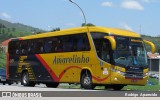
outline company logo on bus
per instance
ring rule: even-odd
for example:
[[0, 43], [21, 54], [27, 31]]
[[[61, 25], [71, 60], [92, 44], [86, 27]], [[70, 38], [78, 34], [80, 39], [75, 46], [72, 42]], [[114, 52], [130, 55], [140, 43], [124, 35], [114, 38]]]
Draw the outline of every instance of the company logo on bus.
[[74, 63], [89, 63], [90, 59], [89, 57], [85, 57], [84, 55], [80, 56], [74, 55], [72, 57], [64, 58], [60, 58], [56, 56], [55, 56], [53, 60], [53, 64], [61, 64]]

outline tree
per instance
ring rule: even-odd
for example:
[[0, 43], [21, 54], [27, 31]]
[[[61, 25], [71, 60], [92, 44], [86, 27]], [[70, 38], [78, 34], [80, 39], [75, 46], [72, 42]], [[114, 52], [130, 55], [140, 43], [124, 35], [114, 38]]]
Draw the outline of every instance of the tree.
[[160, 54], [160, 46], [158, 49], [158, 53]]
[[90, 23], [84, 24], [86, 23], [82, 23], [81, 27], [82, 25], [82, 27], [85, 26], [96, 26], [94, 24]]
[[4, 48], [0, 47], [0, 54], [3, 53], [3, 49]]
[[50, 32], [59, 31], [60, 31], [60, 30], [59, 26], [58, 28], [55, 28], [50, 31]]
[[0, 22], [0, 30], [2, 28], [2, 24]]
[[16, 30], [16, 28], [12, 28], [12, 31], [15, 32]]
[[10, 28], [8, 28], [8, 32], [10, 32]]
[[2, 23], [2, 28], [6, 28], [7, 27], [3, 24]]
[[3, 28], [2, 33], [5, 33], [5, 30]]

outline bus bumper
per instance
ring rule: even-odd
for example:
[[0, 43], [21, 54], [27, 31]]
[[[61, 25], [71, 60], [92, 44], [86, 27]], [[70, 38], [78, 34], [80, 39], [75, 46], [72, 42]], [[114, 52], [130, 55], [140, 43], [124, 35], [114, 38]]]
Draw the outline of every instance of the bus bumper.
[[115, 73], [111, 75], [111, 84], [119, 84], [132, 85], [146, 85], [148, 80], [148, 76], [144, 76], [143, 78], [126, 78], [125, 76], [118, 73]]

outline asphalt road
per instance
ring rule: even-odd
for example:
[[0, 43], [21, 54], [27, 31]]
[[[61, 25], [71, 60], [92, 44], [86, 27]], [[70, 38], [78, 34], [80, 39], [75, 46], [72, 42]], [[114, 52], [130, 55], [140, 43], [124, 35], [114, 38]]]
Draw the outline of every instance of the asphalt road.
[[[9, 85], [8, 84], [4, 85], [0, 83], [0, 92], [5, 92], [5, 91], [9, 92], [22, 93], [41, 93], [41, 96], [44, 97], [139, 97], [143, 96], [152, 97], [158, 97], [160, 96], [160, 92], [156, 92], [142, 91], [133, 91], [125, 90], [121, 91], [105, 90], [93, 90], [77, 89], [73, 89], [59, 88], [61, 87], [55, 88], [49, 88], [47, 87], [43, 84], [37, 85], [34, 87], [25, 87], [19, 84], [15, 84]], [[2, 93], [0, 93], [0, 97], [2, 97]], [[64, 85], [68, 85], [66, 84], [61, 84]], [[17, 95], [12, 95], [15, 96]]]
[[[58, 88], [60, 87], [56, 88], [49, 88], [45, 86], [47, 85], [43, 84], [37, 85], [34, 87], [26, 87], [22, 85], [21, 86], [19, 82], [19, 84], [15, 84], [15, 83], [11, 85], [5, 84], [7, 85], [3, 85], [1, 82], [0, 84], [0, 91], [99, 91], [97, 90], [91, 90], [77, 89], [72, 89]], [[62, 84], [67, 86], [69, 85], [66, 84]]]

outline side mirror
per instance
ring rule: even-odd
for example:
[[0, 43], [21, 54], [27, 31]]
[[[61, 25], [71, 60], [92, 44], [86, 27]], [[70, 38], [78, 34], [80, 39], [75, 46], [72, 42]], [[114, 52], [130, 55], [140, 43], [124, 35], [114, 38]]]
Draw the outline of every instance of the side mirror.
[[151, 42], [146, 40], [144, 40], [143, 39], [144, 43], [148, 44], [151, 48], [152, 54], [154, 54], [156, 50], [156, 49], [155, 45]]
[[116, 48], [116, 42], [114, 38], [115, 37], [109, 36], [105, 36], [104, 38], [108, 40], [109, 40], [109, 41], [111, 44], [112, 50], [115, 50]]

